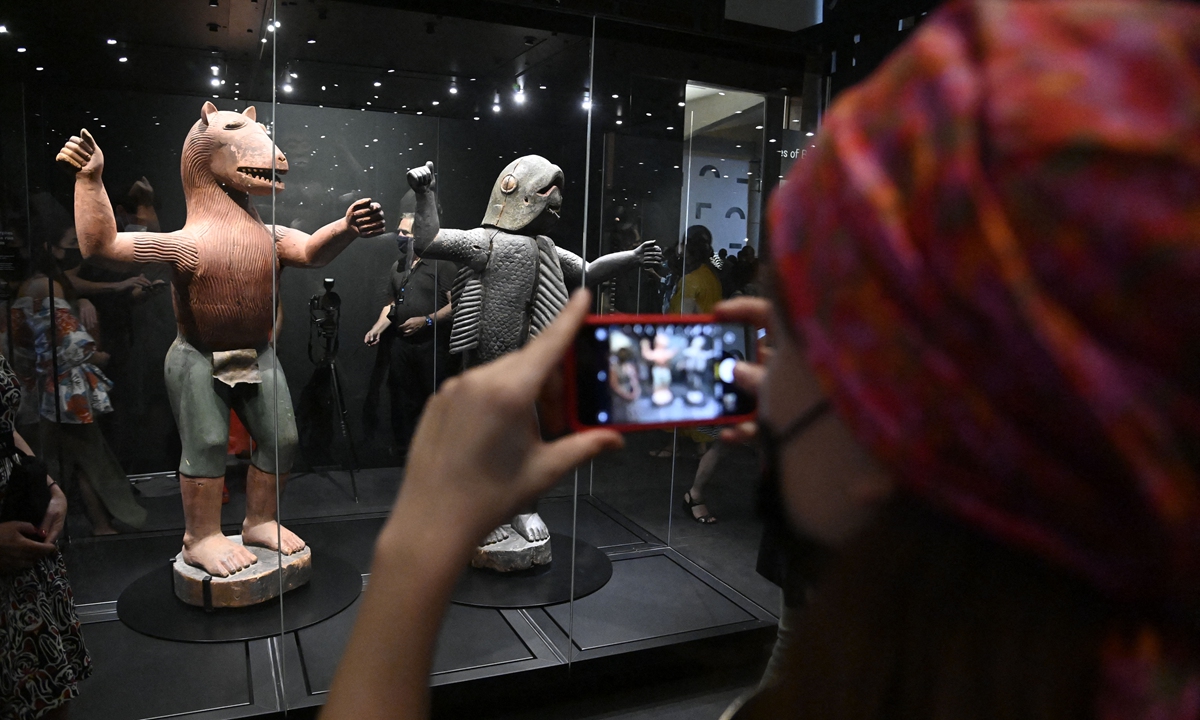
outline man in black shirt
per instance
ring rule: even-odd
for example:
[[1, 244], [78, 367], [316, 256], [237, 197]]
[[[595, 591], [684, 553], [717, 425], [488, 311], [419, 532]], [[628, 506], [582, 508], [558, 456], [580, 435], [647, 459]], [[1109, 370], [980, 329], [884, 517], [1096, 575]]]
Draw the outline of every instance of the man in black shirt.
[[388, 382], [392, 428], [398, 454], [405, 454], [425, 402], [444, 379], [451, 321], [450, 293], [457, 270], [452, 262], [425, 260], [410, 252], [412, 215], [407, 213], [401, 220], [398, 233], [402, 257], [391, 267], [390, 300], [382, 309], [378, 319], [365, 338], [366, 345], [373, 346], [383, 340], [389, 353]]

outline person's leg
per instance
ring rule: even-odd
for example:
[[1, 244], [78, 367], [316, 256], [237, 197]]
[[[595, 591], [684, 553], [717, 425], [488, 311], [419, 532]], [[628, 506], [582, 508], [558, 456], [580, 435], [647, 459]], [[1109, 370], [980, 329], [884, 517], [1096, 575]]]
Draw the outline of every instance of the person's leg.
[[229, 428], [229, 407], [227, 389], [212, 378], [212, 360], [178, 337], [168, 351], [165, 362], [165, 376], [169, 399], [180, 434], [182, 450], [179, 472], [185, 519], [185, 530], [182, 555], [187, 563], [204, 569], [213, 576], [226, 577], [258, 562], [251, 551], [225, 537], [221, 529], [221, 503]]
[[278, 496], [282, 491], [295, 454], [297, 439], [297, 430], [287, 382], [273, 352], [268, 348], [258, 358], [263, 382], [253, 385], [241, 384], [234, 388], [232, 396], [234, 409], [256, 443], [247, 477], [247, 508], [242, 530], [243, 543], [292, 554], [305, 548], [305, 542], [278, 522]]
[[432, 343], [412, 343], [399, 338], [393, 343], [392, 362], [390, 369], [393, 385], [393, 421], [398, 452], [406, 454], [425, 402], [432, 391], [433, 386]]
[[693, 519], [701, 523], [708, 524], [716, 522], [716, 518], [709, 512], [704, 499], [704, 488], [712, 477], [724, 451], [723, 446], [718, 442], [709, 443], [709, 449], [701, 455], [696, 474], [691, 487], [684, 497], [684, 502]]
[[92, 525], [92, 535], [97, 536], [114, 535], [118, 532], [111, 524], [109, 517], [103, 505], [94, 490], [85, 473], [77, 473], [79, 490], [84, 502], [85, 511]]
[[64, 426], [65, 435], [71, 438], [72, 453], [79, 468], [82, 482], [90, 486], [110, 516], [133, 528], [143, 528], [147, 519], [147, 512], [136, 500], [127, 475], [109, 446], [97, 423]]

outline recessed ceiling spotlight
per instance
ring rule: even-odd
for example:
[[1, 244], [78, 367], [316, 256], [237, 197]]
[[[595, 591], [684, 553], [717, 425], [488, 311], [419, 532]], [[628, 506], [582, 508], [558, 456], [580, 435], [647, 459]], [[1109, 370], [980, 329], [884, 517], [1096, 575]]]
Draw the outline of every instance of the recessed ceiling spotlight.
[[756, 125], [755, 128], [757, 130], [762, 130], [764, 126], [760, 125]]
[[118, 62], [122, 63], [126, 63], [128, 60], [128, 58], [124, 56], [118, 58]]
[[292, 92], [294, 88], [293, 87], [290, 83], [286, 83], [282, 86], [282, 90], [286, 93], [290, 93]]
[[38, 66], [34, 69], [37, 71], [39, 71], [39, 72], [44, 70], [44, 67], [40, 66]]
[[6, 25], [4, 25], [0, 24], [0, 34], [7, 34], [8, 32]]
[[322, 85], [321, 88], [322, 91], [324, 91], [326, 90], [326, 86], [324, 85]]
[[518, 104], [523, 104], [525, 101], [525, 95], [522, 90], [518, 90], [518, 91], [514, 93], [514, 101]]
[[375, 81], [373, 84], [374, 87], [381, 87], [381, 84], [383, 84], [379, 81]]
[[117, 40], [111, 38], [106, 40], [106, 44], [111, 45], [115, 45], [117, 44]]
[[281, 26], [281, 21], [277, 20], [275, 20], [274, 23], [274, 27], [276, 28], [280, 28]]
[[776, 139], [774, 138], [772, 138], [767, 142], [774, 143], [776, 142]]
[[473, 120], [477, 121], [481, 119], [480, 118], [479, 116], [475, 116], [474, 115]]
[[646, 112], [646, 116], [648, 117], [652, 117], [652, 114], [650, 112]]
[[499, 104], [493, 104], [492, 108], [493, 112], [498, 113], [500, 112], [501, 108]]
[[615, 124], [620, 125], [622, 125], [624, 121], [620, 120], [616, 120]]
[[685, 107], [686, 103], [683, 101], [681, 101], [676, 104], [680, 107]]
[[210, 69], [213, 75], [216, 76], [219, 74], [220, 69], [218, 65], [211, 65]]
[[721, 96], [725, 96], [727, 94], [724, 92], [719, 92], [718, 94]]
[[316, 42], [316, 37], [313, 35], [309, 35], [307, 39], [307, 44], [315, 44]]
[[24, 53], [26, 52], [26, 48], [24, 47], [18, 47], [17, 50], [18, 53]]
[[423, 113], [423, 111], [418, 111], [417, 110], [416, 115], [422, 115]]
[[395, 69], [393, 68], [391, 69], [389, 69], [388, 72], [389, 74], [394, 73], [395, 73]]
[[810, 137], [814, 136], [814, 132], [810, 131], [806, 133], [807, 138], [808, 137]]
[[612, 97], [614, 99], [619, 99], [619, 95], [617, 94], [612, 94], [611, 98]]
[[456, 85], [452, 84], [449, 89], [449, 93], [452, 94], [457, 94], [458, 91]]
[[440, 101], [435, 100], [431, 102], [433, 106], [436, 106], [440, 104]]
[[675, 128], [672, 126], [667, 126], [666, 129], [668, 130], [672, 130]]
[[214, 87], [219, 87], [221, 83], [219, 79], [217, 78], [212, 78], [211, 83]]
[[542, 90], [546, 90], [547, 88], [547, 86], [543, 85], [539, 85], [539, 89]]
[[267, 39], [268, 38], [264, 37], [261, 39], [261, 43], [267, 43]]

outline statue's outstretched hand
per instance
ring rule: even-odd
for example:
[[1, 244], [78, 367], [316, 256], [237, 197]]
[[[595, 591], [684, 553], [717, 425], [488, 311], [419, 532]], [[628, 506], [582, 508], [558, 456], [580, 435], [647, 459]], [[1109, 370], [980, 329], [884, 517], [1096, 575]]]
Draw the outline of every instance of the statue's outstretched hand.
[[374, 202], [369, 198], [363, 198], [351, 204], [346, 213], [346, 220], [361, 237], [369, 237], [380, 234], [385, 231], [385, 222], [383, 210], [380, 204]]
[[663, 256], [661, 248], [659, 248], [654, 240], [650, 240], [642, 243], [636, 248], [633, 251], [643, 266], [661, 266], [663, 262]]
[[432, 161], [427, 161], [425, 165], [420, 167], [414, 168], [408, 171], [407, 176], [408, 183], [415, 193], [421, 194], [430, 189], [435, 189], [434, 165]]
[[81, 129], [80, 135], [71, 137], [57, 155], [56, 161], [64, 163], [74, 171], [85, 176], [97, 175], [102, 171], [104, 162], [103, 154], [94, 139], [86, 129]]

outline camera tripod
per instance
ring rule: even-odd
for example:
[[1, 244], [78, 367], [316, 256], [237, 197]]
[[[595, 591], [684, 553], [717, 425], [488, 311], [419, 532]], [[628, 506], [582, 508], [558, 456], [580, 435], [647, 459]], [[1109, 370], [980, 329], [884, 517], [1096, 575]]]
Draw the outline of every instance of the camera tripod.
[[[313, 296], [310, 300], [310, 330], [308, 346], [308, 357], [318, 370], [325, 369], [329, 375], [331, 388], [342, 435], [350, 450], [351, 464], [346, 468], [350, 477], [352, 492], [355, 503], [359, 502], [355, 471], [358, 464], [357, 451], [348, 427], [347, 412], [341, 387], [341, 380], [336, 361], [339, 344], [340, 316], [340, 296], [333, 291], [334, 279], [327, 277], [324, 281], [324, 292]], [[326, 474], [321, 472], [328, 479], [333, 480]], [[319, 345], [314, 352], [314, 344]], [[314, 466], [313, 472], [319, 472]]]

